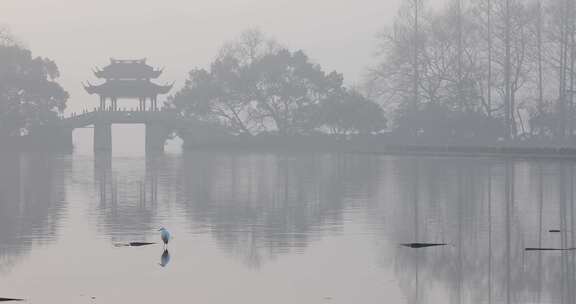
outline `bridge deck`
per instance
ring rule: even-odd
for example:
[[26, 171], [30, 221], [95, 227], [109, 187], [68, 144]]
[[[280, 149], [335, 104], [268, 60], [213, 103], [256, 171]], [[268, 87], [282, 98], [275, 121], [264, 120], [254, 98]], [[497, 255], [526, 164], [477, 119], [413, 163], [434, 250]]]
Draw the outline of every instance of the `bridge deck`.
[[174, 128], [191, 128], [198, 125], [197, 121], [190, 119], [184, 117], [175, 112], [169, 111], [92, 111], [60, 119], [60, 126], [66, 128], [80, 128], [100, 123], [105, 124], [146, 124], [150, 123], [159, 124]]

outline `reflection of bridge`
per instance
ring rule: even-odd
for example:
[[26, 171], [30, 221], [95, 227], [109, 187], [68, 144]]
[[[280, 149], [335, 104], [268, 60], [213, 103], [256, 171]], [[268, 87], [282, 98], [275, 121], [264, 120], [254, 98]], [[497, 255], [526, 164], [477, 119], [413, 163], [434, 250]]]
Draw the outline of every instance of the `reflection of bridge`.
[[183, 117], [177, 113], [172, 111], [116, 111], [97, 110], [90, 112], [85, 112], [81, 114], [69, 116], [60, 120], [59, 125], [62, 134], [65, 134], [68, 138], [69, 146], [72, 146], [72, 131], [77, 128], [82, 128], [92, 125], [94, 128], [94, 151], [110, 151], [112, 147], [112, 124], [144, 124], [146, 128], [145, 133], [145, 143], [147, 152], [162, 152], [164, 148], [164, 143], [172, 131], [179, 130], [192, 129], [198, 122]]

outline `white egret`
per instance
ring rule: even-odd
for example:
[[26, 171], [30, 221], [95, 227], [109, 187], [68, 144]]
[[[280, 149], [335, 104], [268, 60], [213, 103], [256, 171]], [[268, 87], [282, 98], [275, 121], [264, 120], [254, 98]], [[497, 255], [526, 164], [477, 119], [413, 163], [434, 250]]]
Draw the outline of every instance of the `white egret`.
[[164, 243], [165, 247], [167, 246], [171, 237], [170, 232], [166, 229], [163, 226], [162, 228], [157, 231], [160, 231], [161, 233], [161, 238]]

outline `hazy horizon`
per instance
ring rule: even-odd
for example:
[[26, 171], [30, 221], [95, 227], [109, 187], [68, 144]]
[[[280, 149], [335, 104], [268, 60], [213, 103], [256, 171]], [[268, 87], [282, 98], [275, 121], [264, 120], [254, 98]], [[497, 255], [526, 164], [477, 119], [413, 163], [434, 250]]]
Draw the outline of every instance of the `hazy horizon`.
[[71, 95], [66, 112], [79, 111], [96, 106], [97, 97], [86, 94], [82, 88], [81, 81], [96, 81], [91, 71], [93, 67], [106, 65], [110, 57], [123, 58], [148, 58], [151, 65], [165, 68], [165, 72], [158, 82], [176, 82], [174, 93], [183, 83], [189, 70], [196, 66], [207, 67], [223, 43], [236, 37], [245, 29], [257, 28], [290, 48], [303, 50], [326, 70], [335, 70], [344, 74], [346, 83], [350, 85], [359, 84], [368, 66], [374, 62], [374, 56], [377, 50], [377, 33], [391, 23], [401, 4], [401, 0], [383, 1], [368, 0], [361, 2], [331, 2], [323, 0], [310, 3], [306, 2], [280, 0], [272, 2], [259, 0], [171, 1], [143, 1], [127, 0], [120, 2], [108, 0], [96, 1], [59, 1], [57, 5], [48, 0], [28, 1], [6, 0], [0, 13], [0, 24], [7, 26], [18, 39], [32, 50], [34, 55], [51, 58], [58, 64], [61, 74], [60, 82]]

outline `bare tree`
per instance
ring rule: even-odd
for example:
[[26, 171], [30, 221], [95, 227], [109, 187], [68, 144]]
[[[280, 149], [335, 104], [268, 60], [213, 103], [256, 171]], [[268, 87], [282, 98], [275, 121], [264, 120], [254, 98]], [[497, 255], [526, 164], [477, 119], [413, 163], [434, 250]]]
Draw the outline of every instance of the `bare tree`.
[[537, 2], [537, 23], [536, 28], [537, 50], [537, 54], [538, 76], [538, 105], [537, 110], [539, 115], [543, 115], [544, 111], [544, 99], [543, 76], [543, 57], [542, 59], [543, 51], [543, 39], [542, 35], [543, 31], [542, 1], [539, 0]]
[[493, 116], [492, 115], [492, 61], [493, 47], [492, 42], [493, 44], [492, 35], [492, 0], [487, 0], [487, 7], [486, 11], [487, 19], [487, 37], [488, 47], [487, 54], [488, 52], [487, 59], [487, 67], [488, 71], [486, 84], [487, 82], [487, 106], [486, 112], [489, 117]]
[[569, 60], [568, 75], [569, 75], [567, 88], [568, 117], [567, 133], [570, 138], [573, 136], [574, 128], [573, 129], [574, 109], [574, 79], [575, 57], [575, 28], [574, 5], [575, 5], [573, 0], [567, 0], [567, 27], [567, 44]]
[[421, 0], [413, 0], [414, 23], [413, 28], [413, 46], [412, 44], [413, 52], [413, 89], [413, 103], [412, 108], [415, 109], [419, 106], [419, 87], [420, 83], [419, 64], [420, 42], [419, 36], [420, 34], [420, 22], [421, 4]]
[[463, 81], [463, 19], [463, 15], [462, 0], [456, 0], [456, 14], [457, 48], [457, 94], [459, 109], [461, 111], [463, 111], [465, 107], [465, 97], [463, 93], [462, 83]]
[[510, 138], [512, 133], [513, 115], [512, 117], [513, 110], [511, 96], [511, 20], [511, 7], [510, 2], [513, 0], [505, 0], [504, 15], [504, 46], [505, 50], [504, 61], [504, 94], [505, 124], [506, 130], [505, 134], [506, 138]]

